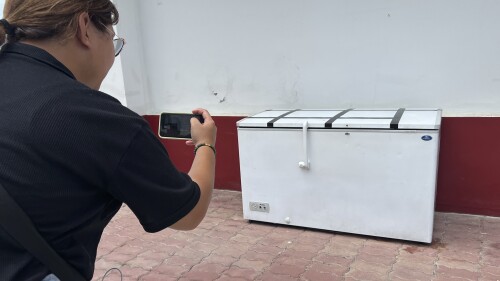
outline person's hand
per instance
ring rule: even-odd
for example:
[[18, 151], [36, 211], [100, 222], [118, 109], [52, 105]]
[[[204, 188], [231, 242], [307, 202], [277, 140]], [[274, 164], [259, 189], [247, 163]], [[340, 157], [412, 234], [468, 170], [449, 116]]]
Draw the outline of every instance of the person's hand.
[[217, 129], [216, 125], [211, 116], [207, 110], [201, 108], [197, 108], [192, 111], [193, 114], [199, 114], [203, 116], [204, 122], [203, 124], [199, 122], [199, 120], [195, 118], [191, 118], [190, 122], [191, 124], [191, 140], [186, 141], [186, 145], [197, 145], [202, 143], [206, 143], [215, 146]]

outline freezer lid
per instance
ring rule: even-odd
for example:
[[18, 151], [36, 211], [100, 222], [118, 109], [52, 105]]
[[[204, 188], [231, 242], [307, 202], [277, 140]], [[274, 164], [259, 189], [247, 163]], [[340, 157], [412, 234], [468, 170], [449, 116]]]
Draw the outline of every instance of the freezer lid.
[[275, 128], [302, 128], [307, 121], [307, 127], [314, 128], [336, 129], [343, 128], [372, 129], [384, 129], [405, 130], [416, 129], [439, 130], [441, 122], [441, 109], [417, 108], [398, 108], [376, 109], [363, 109], [324, 109], [320, 110], [306, 109], [284, 110], [267, 110], [248, 117], [237, 122], [237, 127], [241, 128], [250, 127]]

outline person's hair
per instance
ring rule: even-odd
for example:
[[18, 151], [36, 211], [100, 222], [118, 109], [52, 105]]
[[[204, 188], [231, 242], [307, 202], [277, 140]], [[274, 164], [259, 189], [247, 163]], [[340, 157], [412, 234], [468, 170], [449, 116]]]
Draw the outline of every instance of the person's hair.
[[113, 3], [109, 0], [6, 0], [4, 8], [4, 19], [14, 28], [12, 33], [6, 37], [7, 31], [5, 26], [0, 23], [0, 45], [4, 45], [6, 39], [9, 42], [15, 42], [24, 39], [29, 39], [38, 40], [59, 37], [64, 40], [73, 36], [76, 34], [78, 25], [78, 16], [82, 13], [87, 12], [91, 20], [99, 30], [105, 31], [107, 25], [113, 25], [117, 24], [119, 17], [118, 11]]

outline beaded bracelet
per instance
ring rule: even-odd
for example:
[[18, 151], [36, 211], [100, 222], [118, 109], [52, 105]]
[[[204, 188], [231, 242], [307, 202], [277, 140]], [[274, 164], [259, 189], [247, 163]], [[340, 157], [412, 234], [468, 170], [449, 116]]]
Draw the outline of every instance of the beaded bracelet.
[[205, 143], [201, 143], [201, 144], [196, 145], [194, 149], [194, 154], [196, 154], [196, 153], [199, 148], [203, 146], [207, 146], [207, 147], [211, 148], [214, 153], [214, 155], [216, 154], [216, 150], [215, 147], [209, 144]]

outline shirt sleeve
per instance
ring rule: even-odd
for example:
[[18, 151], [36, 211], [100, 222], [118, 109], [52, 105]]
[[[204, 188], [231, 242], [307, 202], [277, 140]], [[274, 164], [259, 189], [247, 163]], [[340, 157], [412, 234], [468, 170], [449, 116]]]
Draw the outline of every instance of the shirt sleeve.
[[128, 205], [138, 218], [146, 232], [157, 232], [171, 225], [189, 213], [196, 205], [200, 197], [200, 188], [187, 174], [179, 172], [170, 160], [166, 150], [148, 126], [143, 126], [132, 140], [112, 177], [108, 187], [108, 192]]

